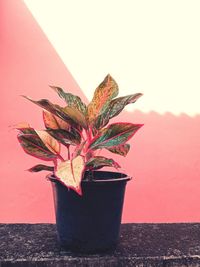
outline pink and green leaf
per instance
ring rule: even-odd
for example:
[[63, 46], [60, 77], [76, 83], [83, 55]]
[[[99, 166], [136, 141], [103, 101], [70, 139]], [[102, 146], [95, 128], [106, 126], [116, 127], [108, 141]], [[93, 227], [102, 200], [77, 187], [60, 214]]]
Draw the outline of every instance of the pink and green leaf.
[[66, 115], [67, 114], [75, 123], [76, 121], [76, 124], [81, 126], [85, 129], [88, 129], [88, 127], [85, 115], [83, 115], [83, 113], [76, 109], [77, 108], [69, 107], [68, 106], [63, 108], [62, 109]]
[[74, 159], [65, 161], [58, 164], [57, 169], [55, 173], [56, 177], [66, 186], [74, 190], [80, 195], [82, 195], [81, 186], [81, 182], [83, 174], [83, 172], [85, 168], [84, 159], [82, 156], [79, 156], [75, 158]]
[[83, 114], [87, 113], [86, 112], [86, 106], [82, 101], [80, 97], [72, 94], [70, 93], [66, 93], [62, 88], [55, 86], [49, 86], [63, 99], [64, 99], [67, 105], [68, 106], [74, 108], [78, 110]]
[[86, 140], [81, 143], [82, 144], [77, 145], [73, 153], [73, 158], [74, 158], [80, 155], [81, 154], [84, 147], [86, 143]]
[[142, 95], [141, 93], [138, 93], [134, 94], [122, 97], [119, 97], [112, 100], [109, 105], [109, 117], [112, 118], [116, 116], [123, 110], [125, 106], [131, 103], [135, 103], [137, 100], [137, 99], [141, 97]]
[[137, 130], [143, 126], [142, 124], [122, 123], [114, 123], [112, 124], [111, 124], [106, 128], [101, 131], [99, 135], [94, 138], [91, 142], [89, 146], [89, 149], [94, 149], [114, 147], [117, 146], [126, 142], [135, 134]]
[[37, 158], [47, 161], [53, 160], [57, 158], [57, 155], [53, 153], [46, 147], [38, 135], [32, 134], [20, 134], [22, 133], [18, 134], [18, 140], [24, 151], [28, 154]]
[[18, 135], [18, 139], [21, 145], [25, 152], [35, 157], [46, 160], [51, 160], [52, 158], [56, 158], [59, 155], [60, 151], [60, 145], [58, 141], [51, 136], [45, 131], [37, 131], [32, 128], [31, 128], [29, 124], [20, 124], [15, 127], [20, 131], [20, 134]]
[[39, 164], [32, 167], [33, 168], [28, 169], [28, 171], [33, 172], [48, 171], [54, 172], [52, 171], [54, 171], [54, 167], [52, 166], [48, 166], [41, 164]]
[[31, 127], [30, 124], [26, 123], [28, 122], [22, 122], [24, 123], [20, 123], [16, 125], [15, 126], [14, 128], [20, 131], [21, 134], [30, 134], [37, 135], [37, 134], [34, 128]]
[[96, 134], [98, 131], [99, 130], [107, 125], [110, 119], [109, 109], [109, 105], [106, 110], [97, 117], [96, 118], [93, 124], [93, 130], [94, 128], [93, 132]]
[[129, 151], [130, 149], [130, 144], [123, 144], [113, 147], [106, 147], [106, 149], [113, 153], [121, 155], [125, 157]]
[[92, 100], [87, 107], [87, 119], [89, 123], [92, 123], [99, 114], [103, 113], [106, 109], [111, 99], [112, 99], [118, 95], [118, 90], [119, 92], [118, 86], [114, 79], [109, 75], [107, 75], [103, 81], [96, 89]]
[[99, 169], [106, 166], [109, 167], [113, 167], [117, 169], [121, 167], [120, 166], [117, 162], [112, 159], [107, 158], [102, 156], [97, 156], [90, 159], [90, 160], [86, 162], [86, 169], [93, 170]]
[[66, 146], [67, 145], [79, 145], [81, 141], [81, 136], [78, 132], [74, 130], [70, 132], [70, 131], [65, 130], [61, 129], [47, 129], [46, 131], [53, 137], [61, 143]]
[[46, 128], [49, 129], [47, 128], [54, 129], [59, 129], [68, 130], [70, 128], [70, 124], [66, 122], [62, 119], [61, 119], [57, 116], [56, 116], [53, 114], [45, 110], [43, 110], [43, 120]]
[[[78, 117], [78, 115], [74, 115], [75, 111], [74, 114], [71, 109], [69, 110], [68, 110], [50, 102], [49, 100], [45, 99], [43, 99], [36, 101], [26, 96], [22, 96], [27, 99], [33, 103], [39, 106], [48, 111], [54, 115], [58, 116], [61, 119], [68, 123], [72, 126], [78, 129], [81, 125], [79, 124], [77, 120], [74, 120], [75, 116]], [[70, 115], [73, 115], [73, 117], [70, 117]], [[69, 111], [69, 114], [68, 112]]]
[[76, 128], [71, 127], [70, 124], [69, 124], [51, 113], [44, 110], [43, 113], [43, 117], [45, 125], [46, 129], [47, 127], [47, 132], [61, 143], [66, 146], [71, 145], [79, 145], [79, 144], [81, 141], [81, 136], [79, 132]]
[[46, 131], [42, 130], [36, 130], [37, 135], [38, 135], [47, 148], [53, 153], [57, 155], [58, 154], [60, 154], [60, 143]]
[[116, 116], [123, 110], [125, 106], [131, 103], [135, 103], [140, 96], [141, 98], [142, 94], [140, 93], [135, 93], [137, 94], [127, 95], [129, 96], [119, 97], [114, 99], [110, 101], [106, 108], [102, 113], [97, 116], [94, 122], [94, 126], [96, 130], [103, 128], [101, 127], [105, 127], [108, 123], [110, 119]]

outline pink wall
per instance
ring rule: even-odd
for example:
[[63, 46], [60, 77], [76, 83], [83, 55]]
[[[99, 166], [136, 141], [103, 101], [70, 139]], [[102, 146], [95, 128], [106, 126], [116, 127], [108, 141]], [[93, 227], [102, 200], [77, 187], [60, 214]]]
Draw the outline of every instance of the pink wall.
[[[0, 222], [54, 222], [54, 215], [51, 186], [45, 179], [45, 173], [32, 174], [24, 170], [39, 162], [37, 159], [30, 157], [23, 152], [16, 140], [16, 132], [8, 127], [22, 121], [30, 122], [33, 127], [43, 127], [41, 117], [41, 110], [23, 99], [18, 95], [25, 94], [37, 99], [46, 97], [54, 101], [58, 100], [55, 94], [48, 88], [47, 84], [56, 84], [79, 94], [86, 100], [79, 87], [25, 6], [22, 1], [2, 0], [0, 4], [0, 25], [1, 39], [0, 44], [1, 102], [1, 130], [0, 134], [1, 148], [0, 209]], [[169, 113], [162, 115], [153, 112], [146, 114], [139, 111], [132, 113], [125, 112], [119, 119], [139, 123], [145, 123], [145, 125], [132, 140], [132, 150], [126, 158], [114, 157], [123, 165], [127, 172], [135, 177], [128, 185], [124, 209], [123, 222], [184, 222], [200, 221], [199, 201], [200, 189], [200, 145], [199, 141], [200, 131], [200, 115], [193, 118], [186, 115], [176, 116]]]

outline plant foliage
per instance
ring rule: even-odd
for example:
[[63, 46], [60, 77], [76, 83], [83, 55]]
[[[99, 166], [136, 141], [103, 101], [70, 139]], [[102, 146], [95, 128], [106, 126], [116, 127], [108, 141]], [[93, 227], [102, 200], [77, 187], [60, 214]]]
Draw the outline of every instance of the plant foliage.
[[[49, 86], [66, 102], [64, 107], [51, 103], [48, 99], [34, 100], [26, 96], [22, 96], [43, 109], [43, 118], [45, 130], [36, 130], [26, 123], [22, 123], [16, 126], [16, 129], [19, 130], [18, 139], [20, 144], [26, 153], [30, 155], [46, 161], [52, 161], [53, 166], [49, 166], [41, 164], [36, 165], [29, 169], [30, 172], [49, 171], [53, 171], [56, 178], [69, 188], [75, 190], [78, 194], [82, 195], [81, 186], [81, 181], [86, 170], [91, 171], [107, 166], [119, 169], [120, 165], [112, 159], [97, 155], [101, 149], [106, 149], [115, 154], [126, 156], [130, 149], [130, 144], [127, 143], [143, 124], [135, 124], [128, 122], [122, 122], [109, 124], [109, 121], [123, 110], [125, 106], [136, 101], [142, 94], [139, 93], [121, 97], [117, 97], [119, 90], [116, 81], [108, 74], [101, 84], [96, 89], [92, 101], [87, 105], [83, 103], [80, 97], [64, 91], [62, 88], [55, 86]], [[66, 158], [61, 155], [61, 145], [67, 149]]]

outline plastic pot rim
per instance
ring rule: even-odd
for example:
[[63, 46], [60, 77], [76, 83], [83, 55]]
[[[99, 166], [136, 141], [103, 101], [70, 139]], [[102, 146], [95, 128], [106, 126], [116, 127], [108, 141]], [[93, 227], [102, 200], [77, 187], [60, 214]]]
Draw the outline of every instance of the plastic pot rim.
[[[120, 177], [108, 179], [100, 179], [84, 180], [84, 179], [80, 182], [83, 183], [94, 183], [98, 184], [102, 183], [117, 182], [124, 181], [128, 181], [132, 180], [132, 177], [125, 174], [123, 173], [117, 172], [116, 173], [120, 174], [119, 173], [125, 177]], [[56, 181], [60, 182], [60, 179], [56, 177], [53, 173], [51, 173], [46, 176], [47, 180], [48, 180], [52, 182], [56, 182]], [[94, 171], [97, 172], [106, 172], [108, 176], [109, 173], [115, 173], [115, 172], [107, 171]]]

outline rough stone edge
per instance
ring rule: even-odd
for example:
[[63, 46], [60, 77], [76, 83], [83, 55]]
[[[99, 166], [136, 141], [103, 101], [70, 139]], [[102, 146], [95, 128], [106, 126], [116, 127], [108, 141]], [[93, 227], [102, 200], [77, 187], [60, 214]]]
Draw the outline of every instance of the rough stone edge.
[[88, 256], [82, 255], [84, 256], [62, 256], [54, 258], [44, 258], [46, 257], [38, 259], [37, 257], [32, 257], [25, 259], [10, 259], [0, 260], [0, 264], [6, 262], [14, 263], [27, 262], [36, 262], [34, 263], [41, 262], [58, 262], [62, 261], [72, 263], [70, 262], [77, 261], [83, 261], [86, 263], [97, 261], [97, 262], [106, 261], [113, 261], [118, 260], [115, 262], [127, 260], [130, 261], [140, 261], [144, 262], [149, 261], [157, 261], [155, 262], [162, 261], [160, 262], [176, 261], [189, 260], [187, 261], [193, 260], [197, 260], [198, 263], [200, 263], [200, 257], [199, 255], [181, 256], [165, 256], [147, 257], [123, 256], [102, 256], [98, 257], [93, 255]]

